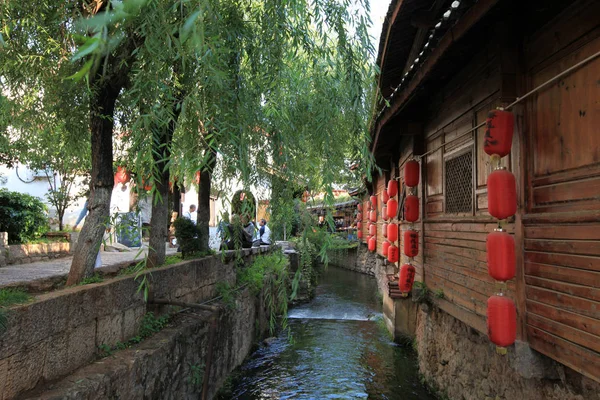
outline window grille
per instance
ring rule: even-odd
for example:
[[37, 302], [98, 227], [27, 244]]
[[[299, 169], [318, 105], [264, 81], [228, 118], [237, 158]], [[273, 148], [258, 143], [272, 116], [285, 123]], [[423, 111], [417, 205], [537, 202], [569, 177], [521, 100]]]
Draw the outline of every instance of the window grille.
[[471, 213], [473, 208], [473, 193], [472, 195], [473, 177], [472, 150], [463, 154], [445, 161], [445, 185], [446, 213]]

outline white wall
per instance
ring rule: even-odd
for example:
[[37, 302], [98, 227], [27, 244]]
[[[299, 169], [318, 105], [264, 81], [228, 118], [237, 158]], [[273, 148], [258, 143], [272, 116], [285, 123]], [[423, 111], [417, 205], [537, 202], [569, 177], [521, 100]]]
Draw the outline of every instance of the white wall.
[[[0, 165], [0, 175], [6, 179], [5, 183], [0, 183], [0, 187], [13, 191], [29, 194], [39, 198], [48, 205], [50, 217], [55, 218], [56, 212], [50, 205], [45, 196], [50, 188], [45, 176], [33, 179], [33, 173], [22, 165], [17, 165], [16, 168], [8, 168]], [[220, 197], [215, 202], [215, 218], [217, 224], [220, 220], [223, 212], [231, 213], [231, 198], [236, 191], [244, 189], [242, 183], [235, 181], [230, 184], [226, 191], [221, 193]], [[129, 205], [130, 183], [123, 185], [118, 183], [113, 190], [111, 201], [111, 213], [129, 211]], [[63, 221], [65, 225], [72, 228], [85, 202], [86, 198], [80, 198], [66, 210]], [[190, 190], [184, 194], [183, 211], [187, 211], [192, 203], [197, 206], [198, 197], [196, 188], [192, 184]], [[269, 199], [271, 194], [270, 189], [265, 187], [251, 186], [250, 190], [257, 201]], [[77, 194], [85, 188], [80, 184], [73, 187], [72, 193]]]
[[[8, 168], [4, 166], [0, 166], [0, 174], [4, 179], [0, 183], [0, 187], [13, 191], [29, 194], [38, 198], [48, 205], [49, 213], [51, 220], [56, 218], [56, 211], [50, 204], [45, 196], [50, 188], [46, 176], [34, 178], [32, 171], [22, 164], [18, 164], [13, 168]], [[111, 213], [116, 212], [125, 212], [129, 211], [129, 184], [125, 185], [125, 191], [123, 191], [123, 185], [119, 184], [114, 188], [111, 200]], [[65, 226], [72, 227], [77, 219], [82, 209], [86, 199], [80, 198], [66, 210], [63, 220]], [[80, 184], [73, 185], [72, 194], [77, 194], [85, 188]], [[58, 229], [57, 223], [53, 224], [53, 228]], [[79, 227], [83, 226], [80, 223]]]

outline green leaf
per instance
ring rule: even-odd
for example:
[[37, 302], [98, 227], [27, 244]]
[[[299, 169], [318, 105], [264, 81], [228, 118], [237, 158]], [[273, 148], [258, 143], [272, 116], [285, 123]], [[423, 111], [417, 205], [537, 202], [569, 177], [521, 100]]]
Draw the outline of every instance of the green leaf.
[[78, 81], [85, 76], [90, 70], [93, 64], [94, 59], [89, 59], [79, 71], [72, 75], [64, 79], [71, 79], [75, 81]]
[[99, 46], [101, 42], [99, 37], [94, 37], [89, 39], [88, 39], [84, 45], [80, 46], [79, 51], [72, 56], [74, 57], [70, 60], [75, 61], [84, 57], [90, 54], [96, 50]]

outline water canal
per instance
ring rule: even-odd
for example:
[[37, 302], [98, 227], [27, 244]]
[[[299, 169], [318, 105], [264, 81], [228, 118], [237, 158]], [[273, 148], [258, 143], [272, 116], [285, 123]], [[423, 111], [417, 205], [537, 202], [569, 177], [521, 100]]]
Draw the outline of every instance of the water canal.
[[252, 354], [241, 368], [240, 374], [233, 382], [233, 399], [358, 399], [362, 398], [379, 399], [435, 399], [419, 381], [415, 355], [408, 349], [394, 344], [380, 322], [382, 317], [375, 279], [365, 275], [329, 266], [327, 271], [321, 276], [315, 299], [309, 303], [290, 310], [289, 315], [292, 340], [284, 333]]

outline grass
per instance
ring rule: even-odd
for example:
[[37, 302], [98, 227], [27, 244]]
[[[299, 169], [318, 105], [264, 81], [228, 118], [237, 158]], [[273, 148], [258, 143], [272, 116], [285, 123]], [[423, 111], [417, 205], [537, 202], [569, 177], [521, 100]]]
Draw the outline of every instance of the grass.
[[167, 326], [171, 316], [167, 314], [159, 317], [156, 317], [153, 312], [149, 312], [144, 315], [138, 335], [124, 342], [118, 342], [112, 347], [105, 344], [98, 346], [99, 356], [102, 358], [110, 356], [116, 351], [126, 349], [145, 340], [166, 327]]
[[84, 279], [78, 284], [76, 285], [80, 286], [90, 284], [103, 282], [104, 279], [99, 275], [97, 274], [95, 274], [91, 277], [89, 277]]
[[66, 238], [62, 237], [53, 237], [51, 238], [42, 237], [38, 238], [29, 240], [25, 243], [23, 244], [41, 244], [60, 243], [69, 243], [69, 242]]
[[7, 328], [8, 320], [6, 307], [17, 304], [22, 304], [27, 302], [31, 300], [32, 296], [22, 290], [16, 289], [0, 289], [0, 334], [4, 332]]
[[0, 307], [7, 307], [16, 304], [20, 304], [28, 302], [32, 297], [26, 292], [22, 290], [16, 289], [0, 289]]

